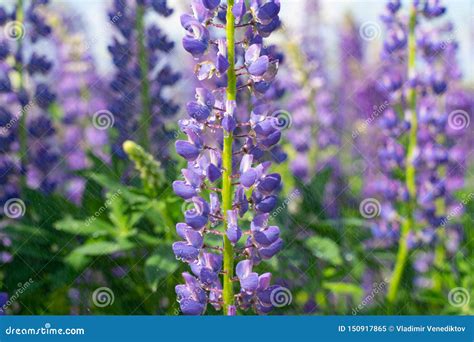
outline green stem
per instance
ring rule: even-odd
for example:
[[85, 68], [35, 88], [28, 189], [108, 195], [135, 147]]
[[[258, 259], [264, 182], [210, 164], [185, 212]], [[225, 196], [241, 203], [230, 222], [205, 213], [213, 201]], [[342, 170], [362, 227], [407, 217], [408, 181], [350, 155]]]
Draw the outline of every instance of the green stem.
[[[19, 149], [20, 161], [22, 170], [20, 178], [20, 184], [23, 192], [26, 187], [26, 169], [28, 160], [27, 135], [28, 137], [27, 123], [28, 105], [21, 108], [19, 124]], [[23, 67], [21, 63], [17, 59], [15, 63], [15, 68], [18, 74], [19, 78], [19, 90], [24, 92], [24, 76]], [[24, 7], [23, 0], [18, 0], [17, 4], [16, 19], [20, 23], [20, 27], [23, 27], [24, 23]], [[21, 35], [18, 41], [18, 52], [20, 56], [22, 56], [23, 46]]]
[[[409, 195], [409, 199], [406, 205], [406, 219], [402, 224], [400, 235], [399, 246], [395, 267], [391, 279], [387, 295], [387, 299], [390, 305], [395, 303], [398, 290], [408, 259], [408, 239], [410, 232], [414, 227], [415, 221], [414, 216], [414, 212], [416, 208], [416, 169], [414, 163], [415, 154], [417, 145], [417, 134], [418, 124], [416, 108], [416, 91], [415, 87], [410, 87], [407, 94], [411, 125], [408, 140], [406, 166], [406, 185]], [[416, 7], [412, 6], [410, 11], [408, 45], [408, 77], [411, 81], [416, 75], [416, 39], [415, 35], [416, 17]]]
[[148, 61], [148, 57], [145, 44], [145, 26], [144, 22], [145, 8], [143, 5], [137, 5], [136, 18], [136, 25], [138, 36], [138, 55], [141, 78], [141, 91], [142, 115], [139, 124], [139, 128], [141, 139], [141, 144], [145, 150], [149, 152], [150, 132], [149, 132], [152, 119], [151, 107], [150, 86], [148, 75], [149, 70]]
[[[235, 101], [237, 89], [236, 84], [235, 61], [235, 20], [232, 11], [234, 0], [229, 0], [227, 4], [226, 23], [227, 52], [229, 64], [227, 75], [228, 80], [226, 92], [228, 101]], [[227, 226], [227, 211], [232, 209], [232, 182], [231, 178], [232, 174], [232, 153], [233, 138], [232, 133], [227, 133], [224, 137], [224, 143], [222, 159], [223, 163], [222, 190], [222, 199], [223, 219], [224, 230]], [[232, 282], [234, 265], [234, 251], [231, 243], [227, 236], [224, 236], [224, 252], [223, 299], [223, 314], [227, 315], [229, 306], [234, 304], [234, 291]]]

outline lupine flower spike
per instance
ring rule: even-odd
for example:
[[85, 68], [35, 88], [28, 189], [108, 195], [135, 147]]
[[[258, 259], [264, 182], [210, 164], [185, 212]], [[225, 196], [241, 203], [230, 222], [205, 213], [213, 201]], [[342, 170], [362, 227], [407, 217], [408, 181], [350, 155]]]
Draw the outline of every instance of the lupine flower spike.
[[[183, 273], [185, 284], [176, 286], [178, 301], [184, 314], [196, 315], [205, 313], [208, 304], [228, 315], [235, 315], [239, 309], [253, 308], [258, 313], [266, 313], [272, 309], [269, 292], [275, 288], [270, 285], [271, 273], [259, 275], [254, 271], [254, 266], [263, 260], [272, 258], [282, 247], [283, 242], [279, 236], [279, 227], [269, 225], [269, 214], [277, 203], [276, 192], [280, 189], [281, 177], [270, 171], [271, 162], [265, 160], [270, 150], [279, 142], [281, 135], [276, 117], [269, 115], [269, 107], [262, 96], [269, 88], [278, 70], [278, 60], [269, 55], [263, 47], [263, 39], [280, 26], [279, 16], [280, 5], [277, 0], [261, 1], [230, 0], [223, 2], [216, 0], [192, 0], [193, 15], [186, 14], [181, 17], [181, 23], [186, 31], [182, 46], [197, 60], [196, 71], [199, 80], [218, 78], [223, 85], [210, 89], [203, 86], [196, 89], [196, 99], [186, 104], [189, 118], [179, 121], [181, 131], [187, 135], [187, 139], [176, 141], [176, 152], [188, 161], [188, 167], [182, 170], [183, 179], [173, 182], [174, 192], [186, 201], [184, 211], [185, 222], [177, 224], [176, 230], [182, 241], [174, 243], [173, 248], [176, 257], [189, 264], [193, 273]], [[248, 101], [241, 100], [245, 94], [251, 97], [249, 114]], [[240, 283], [240, 290], [236, 295], [234, 282]]]

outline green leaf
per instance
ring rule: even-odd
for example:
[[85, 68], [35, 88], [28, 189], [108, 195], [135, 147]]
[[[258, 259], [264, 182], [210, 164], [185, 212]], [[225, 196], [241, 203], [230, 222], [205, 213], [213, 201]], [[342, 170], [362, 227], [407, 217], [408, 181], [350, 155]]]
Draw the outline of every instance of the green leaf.
[[115, 252], [128, 250], [134, 247], [132, 243], [124, 241], [120, 243], [103, 241], [98, 241], [96, 242], [89, 242], [82, 246], [76, 249], [73, 253], [77, 253], [79, 254], [91, 256], [104, 255], [115, 253]]
[[322, 286], [326, 289], [336, 294], [347, 295], [351, 295], [355, 300], [356, 301], [361, 301], [362, 299], [363, 293], [364, 293], [362, 288], [356, 285], [351, 283], [337, 282], [327, 282]]
[[325, 260], [335, 265], [342, 265], [342, 260], [339, 247], [337, 243], [330, 239], [322, 237], [314, 236], [305, 241], [306, 246], [311, 252], [315, 257]]
[[88, 220], [84, 221], [73, 219], [69, 217], [56, 222], [54, 226], [56, 229], [76, 235], [90, 235], [96, 237], [103, 236], [114, 232], [113, 227], [108, 223], [102, 220], [98, 219], [89, 222]]
[[178, 263], [170, 247], [162, 246], [161, 248], [155, 251], [153, 255], [146, 260], [145, 265], [145, 276], [148, 284], [152, 290], [152, 291], [156, 291], [160, 280], [161, 279], [172, 274], [178, 267]]

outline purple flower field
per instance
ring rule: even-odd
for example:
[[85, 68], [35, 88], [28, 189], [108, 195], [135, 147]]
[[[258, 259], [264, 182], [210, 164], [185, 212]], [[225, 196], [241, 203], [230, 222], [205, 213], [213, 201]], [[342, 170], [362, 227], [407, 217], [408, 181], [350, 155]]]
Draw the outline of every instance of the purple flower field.
[[290, 0], [118, 0], [80, 2], [52, 0], [3, 0], [0, 5], [0, 315], [474, 315], [474, 139], [473, 4], [468, 0], [368, 0], [364, 1]]

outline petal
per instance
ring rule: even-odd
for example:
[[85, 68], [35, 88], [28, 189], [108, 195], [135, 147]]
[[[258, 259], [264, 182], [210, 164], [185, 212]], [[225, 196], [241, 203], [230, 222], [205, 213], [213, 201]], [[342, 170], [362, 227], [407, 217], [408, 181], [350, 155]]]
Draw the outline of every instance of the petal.
[[279, 228], [276, 226], [271, 226], [267, 229], [262, 231], [258, 231], [254, 232], [254, 237], [256, 242], [261, 245], [265, 246], [269, 246], [273, 243], [279, 238], [280, 232]]
[[283, 241], [282, 239], [278, 239], [278, 240], [268, 247], [262, 248], [259, 249], [259, 253], [263, 259], [268, 259], [272, 258], [275, 254], [279, 252], [283, 246]]
[[218, 53], [216, 63], [216, 67], [219, 73], [222, 74], [226, 72], [230, 64], [229, 63], [227, 57], [224, 56]]
[[278, 188], [281, 182], [281, 176], [276, 173], [266, 175], [264, 179], [259, 182], [258, 189], [259, 191], [267, 193], [271, 193], [272, 192]]
[[202, 248], [203, 242], [203, 238], [201, 234], [197, 231], [196, 231], [189, 229], [185, 232], [185, 237], [189, 244], [196, 248]]
[[213, 10], [219, 6], [220, 2], [220, 0], [202, 0], [202, 3], [205, 8], [209, 10]]
[[205, 88], [196, 88], [196, 97], [198, 101], [200, 104], [205, 105], [211, 109], [212, 109], [215, 103], [215, 98], [212, 92], [209, 90]]
[[239, 262], [236, 267], [236, 274], [239, 279], [242, 279], [248, 276], [252, 271], [252, 267], [253, 265], [251, 261], [249, 260], [243, 260]]
[[261, 47], [262, 46], [258, 44], [254, 44], [250, 46], [245, 53], [245, 62], [248, 64], [250, 64], [256, 61], [260, 55]]
[[186, 239], [185, 232], [189, 229], [193, 229], [186, 224], [184, 223], [177, 223], [176, 226], [176, 231], [178, 235], [179, 236], [183, 239]]
[[257, 289], [258, 285], [258, 274], [254, 272], [252, 272], [246, 277], [242, 279], [240, 279], [241, 288], [247, 292], [253, 292]]
[[240, 172], [243, 173], [252, 167], [253, 157], [251, 154], [246, 154], [242, 157], [240, 165]]
[[193, 293], [186, 285], [180, 284], [181, 285], [176, 285], [175, 290], [175, 291], [177, 295], [177, 300], [179, 301], [183, 299], [190, 298], [193, 294]]
[[172, 248], [174, 253], [177, 258], [185, 261], [190, 262], [195, 261], [199, 254], [199, 250], [197, 248], [193, 247], [182, 241], [177, 242], [173, 243]]
[[257, 16], [259, 20], [265, 21], [270, 20], [277, 16], [278, 15], [280, 10], [280, 6], [274, 2], [267, 2], [262, 6], [258, 9]]
[[228, 226], [228, 229], [226, 230], [226, 234], [228, 238], [231, 242], [232, 244], [236, 244], [240, 239], [242, 235], [242, 231], [241, 230], [238, 226], [234, 225]]
[[274, 196], [269, 196], [265, 198], [256, 205], [256, 209], [261, 212], [265, 213], [269, 213], [270, 212], [275, 208], [277, 201], [276, 197]]
[[211, 112], [208, 106], [194, 101], [192, 102], [188, 102], [186, 107], [188, 112], [189, 116], [195, 119], [196, 121], [201, 122], [205, 122], [206, 120], [209, 116]]
[[189, 299], [184, 299], [179, 302], [182, 313], [186, 315], [199, 315], [203, 314], [206, 306], [202, 303]]
[[185, 36], [182, 40], [183, 48], [192, 55], [196, 58], [202, 56], [205, 52], [207, 49], [208, 45], [207, 41], [202, 41], [191, 37]]
[[246, 188], [249, 188], [254, 185], [257, 180], [258, 175], [257, 171], [253, 168], [250, 168], [240, 176], [240, 181], [242, 185]]
[[255, 216], [251, 223], [251, 230], [254, 231], [258, 231], [262, 230], [267, 227], [268, 223], [269, 215], [268, 213], [264, 214], [260, 214]]
[[233, 132], [235, 130], [236, 126], [236, 122], [233, 116], [226, 113], [222, 122], [222, 125], [225, 131], [229, 132]]
[[203, 284], [207, 285], [208, 286], [212, 285], [218, 278], [218, 276], [215, 272], [208, 268], [204, 267], [203, 269], [202, 267], [200, 274], [199, 273], [199, 278]]
[[269, 60], [268, 56], [261, 56], [254, 62], [248, 67], [248, 71], [251, 75], [258, 76], [262, 76], [268, 69], [269, 64]]
[[271, 273], [267, 272], [259, 276], [259, 283], [258, 288], [259, 290], [263, 290], [269, 287], [270, 286], [271, 276], [272, 276]]
[[176, 150], [178, 154], [184, 158], [189, 161], [194, 161], [199, 155], [199, 149], [193, 144], [187, 141], [179, 140], [175, 143]]
[[208, 217], [194, 214], [188, 214], [188, 212], [186, 212], [185, 215], [185, 220], [188, 225], [195, 229], [200, 229], [205, 226], [208, 222]]
[[207, 171], [207, 175], [210, 182], [212, 183], [219, 179], [221, 176], [221, 171], [218, 167], [211, 163], [212, 164], [209, 164]]
[[183, 181], [174, 181], [172, 185], [173, 186], [173, 190], [175, 194], [183, 198], [184, 199], [189, 199], [197, 195], [197, 193], [195, 189], [190, 185]]

